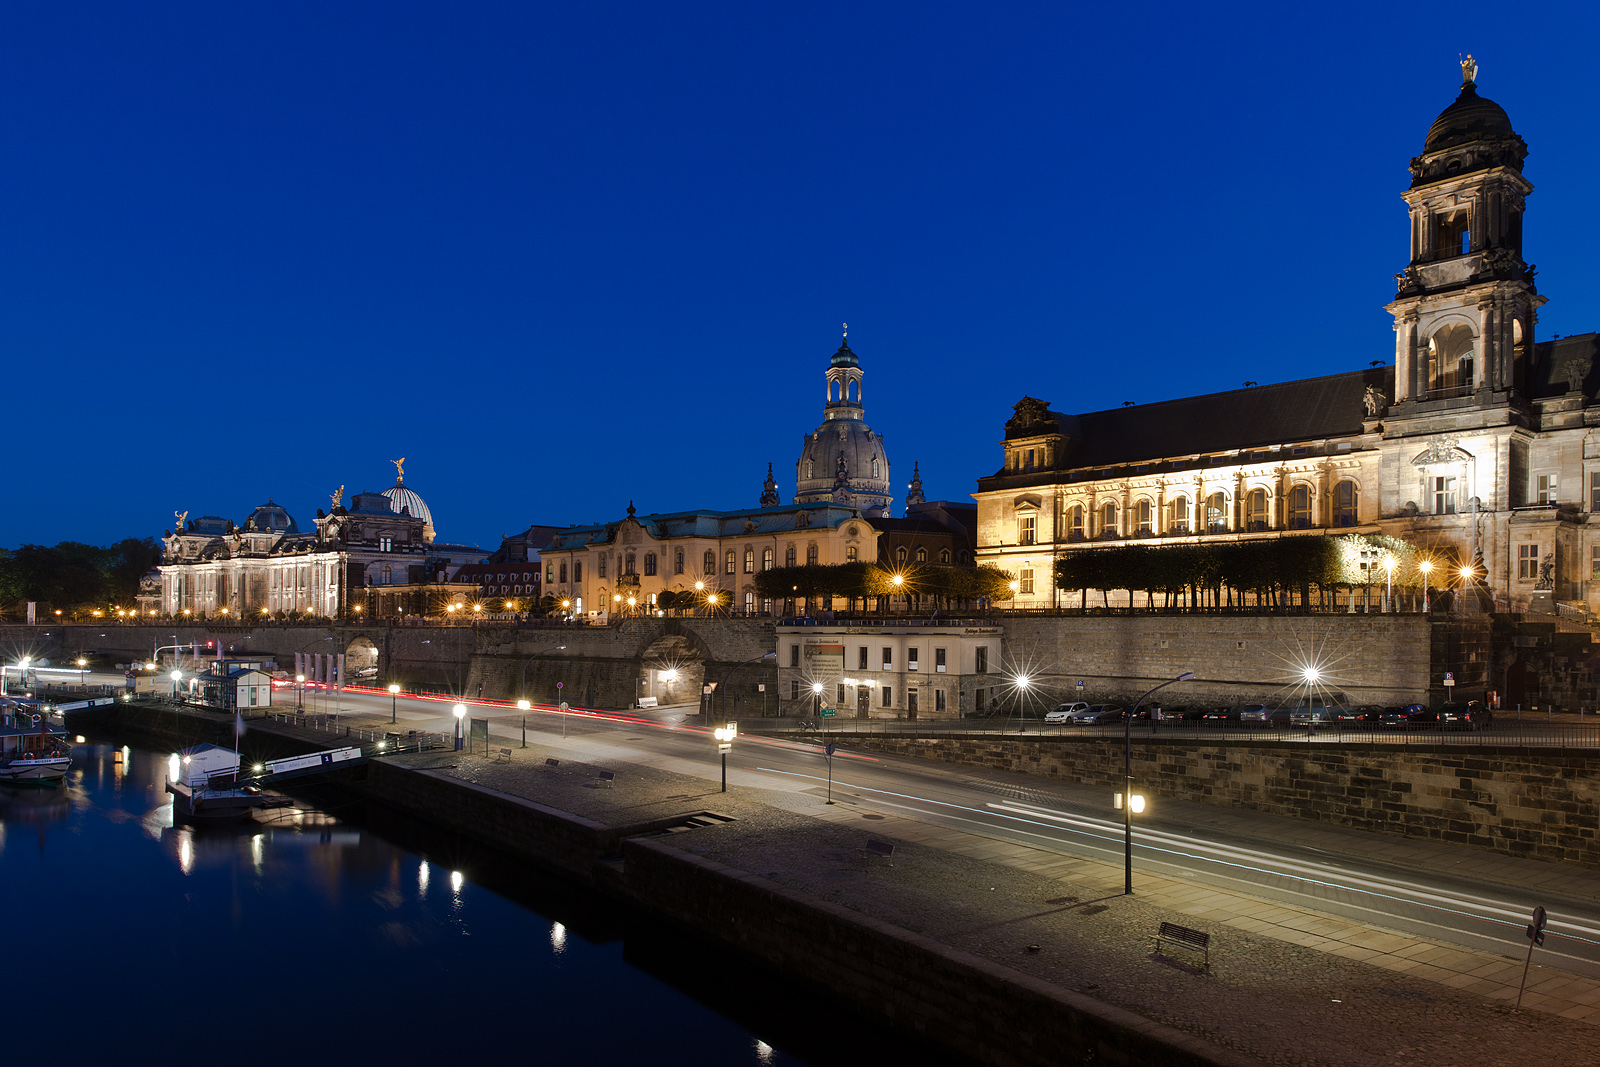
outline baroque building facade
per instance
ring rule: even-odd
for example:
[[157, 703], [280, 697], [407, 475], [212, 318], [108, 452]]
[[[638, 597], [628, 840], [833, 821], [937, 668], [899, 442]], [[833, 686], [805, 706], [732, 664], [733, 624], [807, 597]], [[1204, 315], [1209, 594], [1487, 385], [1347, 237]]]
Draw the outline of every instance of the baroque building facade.
[[879, 532], [861, 510], [832, 504], [796, 504], [732, 511], [689, 511], [639, 516], [630, 502], [626, 517], [614, 522], [562, 530], [540, 554], [544, 594], [569, 602], [565, 610], [592, 618], [616, 611], [637, 612], [653, 610], [662, 591], [717, 596], [711, 607], [741, 614], [772, 613], [773, 603], [756, 597], [754, 576], [777, 567], [876, 560]]
[[176, 529], [165, 531], [163, 560], [140, 594], [141, 610], [210, 618], [242, 618], [289, 613], [323, 617], [428, 615], [448, 599], [475, 592], [476, 584], [458, 586], [450, 580], [463, 563], [481, 561], [485, 554], [474, 547], [438, 543], [430, 510], [421, 497], [403, 483], [403, 470], [387, 491], [356, 493], [346, 506], [342, 487], [332, 497], [330, 510], [317, 509], [313, 530], [303, 532], [287, 510], [269, 499], [239, 524], [211, 514], [189, 521], [186, 513], [175, 513]]
[[1503, 109], [1477, 94], [1475, 64], [1467, 57], [1459, 96], [1431, 125], [1406, 190], [1410, 254], [1389, 310], [1396, 332], [1395, 365], [1213, 394], [1075, 415], [1056, 412], [1043, 400], [1024, 396], [1005, 427], [1003, 467], [978, 481], [978, 558], [1017, 575], [1019, 608], [1061, 605], [1053, 579], [1054, 559], [1113, 541], [1142, 540], [1155, 544], [1299, 537], [1337, 532], [1385, 534], [1407, 540], [1441, 561], [1440, 574], [1466, 567], [1500, 610], [1600, 609], [1600, 407], [1594, 407], [1596, 334], [1535, 341], [1540, 296], [1523, 253], [1523, 214], [1532, 187], [1522, 173], [1527, 148]]

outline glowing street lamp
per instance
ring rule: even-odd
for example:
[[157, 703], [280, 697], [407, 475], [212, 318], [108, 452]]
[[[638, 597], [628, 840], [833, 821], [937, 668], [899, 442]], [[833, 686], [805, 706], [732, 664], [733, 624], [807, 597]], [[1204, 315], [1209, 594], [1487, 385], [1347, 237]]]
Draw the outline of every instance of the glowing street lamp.
[[183, 676], [181, 670], [173, 670], [169, 676], [173, 683], [173, 697], [175, 704], [178, 699], [180, 682]]
[[824, 687], [820, 681], [814, 681], [811, 686], [814, 700], [813, 712], [814, 716], [820, 716], [820, 697]]
[[460, 751], [463, 747], [463, 735], [462, 731], [463, 721], [467, 710], [465, 704], [457, 703], [452, 708], [455, 724], [455, 750]]
[[1429, 596], [1428, 583], [1433, 564], [1430, 560], [1424, 560], [1419, 565], [1419, 569], [1423, 575], [1424, 583], [1424, 593], [1422, 605], [1422, 610], [1425, 614], [1429, 612]]
[[1393, 575], [1396, 562], [1392, 555], [1386, 557], [1383, 563], [1386, 573], [1386, 580], [1387, 584], [1383, 611], [1387, 613], [1393, 610], [1392, 606], [1393, 598]]
[[521, 747], [526, 749], [526, 730], [527, 718], [526, 713], [531, 707], [531, 702], [524, 698], [518, 700], [516, 703], [517, 708], [524, 713], [522, 717], [522, 736]]
[[303, 700], [304, 684], [306, 680], [306, 675], [302, 673], [296, 675], [297, 689], [297, 702], [296, 704], [297, 712], [303, 710]]
[[729, 723], [722, 727], [718, 727], [713, 731], [715, 739], [718, 742], [722, 768], [721, 791], [726, 793], [726, 766], [727, 754], [731, 749], [732, 743], [737, 736], [737, 728], [735, 723]]
[[401, 689], [400, 685], [396, 683], [390, 683], [387, 688], [391, 695], [392, 706], [391, 719], [392, 724], [397, 722], [397, 697]]

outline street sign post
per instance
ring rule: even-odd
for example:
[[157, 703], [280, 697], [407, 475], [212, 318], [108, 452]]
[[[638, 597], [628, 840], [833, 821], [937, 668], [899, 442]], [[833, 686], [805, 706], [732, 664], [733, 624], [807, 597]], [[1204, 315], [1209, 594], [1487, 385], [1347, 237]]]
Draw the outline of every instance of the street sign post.
[[820, 710], [819, 715], [824, 718], [836, 716], [836, 710], [829, 708], [824, 708]]
[[1526, 935], [1530, 942], [1517, 1001], [1514, 1013], [1519, 1013], [1527, 976], [1531, 961], [1532, 952], [1535, 945], [1542, 946], [1544, 941], [1544, 931], [1547, 919], [1546, 910], [1543, 906], [1537, 906], [1533, 911], [1530, 924], [1526, 928]]
[[1456, 683], [1452, 672], [1445, 672], [1443, 679], [1443, 685], [1447, 688], [1453, 688]]
[[830, 805], [833, 803], [831, 799], [831, 787], [832, 761], [835, 751], [835, 746], [832, 742], [828, 742], [824, 749], [827, 765], [828, 782], [826, 803]]

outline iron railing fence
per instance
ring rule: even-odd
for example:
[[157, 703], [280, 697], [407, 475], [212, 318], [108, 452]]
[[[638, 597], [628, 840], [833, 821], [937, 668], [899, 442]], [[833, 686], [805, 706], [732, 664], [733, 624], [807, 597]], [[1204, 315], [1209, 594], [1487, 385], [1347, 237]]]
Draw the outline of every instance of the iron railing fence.
[[[1600, 715], [1593, 715], [1594, 723], [1551, 722], [1499, 717], [1488, 728], [1469, 730], [1387, 727], [1377, 723], [1346, 723], [1282, 727], [1190, 720], [1134, 724], [1131, 738], [1142, 744], [1152, 740], [1208, 744], [1274, 743], [1439, 749], [1472, 748], [1553, 749], [1600, 752]], [[1038, 720], [986, 720], [918, 721], [848, 718], [832, 718], [800, 721], [742, 720], [739, 725], [744, 732], [818, 739], [837, 737], [955, 738], [1036, 741], [1089, 741], [1117, 744], [1125, 737], [1122, 725], [1079, 726], [1043, 723]]]

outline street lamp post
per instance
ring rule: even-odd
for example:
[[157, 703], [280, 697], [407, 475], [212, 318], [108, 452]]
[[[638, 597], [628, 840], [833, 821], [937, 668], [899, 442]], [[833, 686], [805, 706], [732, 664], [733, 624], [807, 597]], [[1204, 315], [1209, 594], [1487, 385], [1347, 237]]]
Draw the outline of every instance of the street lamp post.
[[307, 677], [303, 674], [296, 674], [297, 687], [296, 691], [297, 697], [296, 709], [298, 714], [303, 714], [303, 700], [304, 684]]
[[1130, 711], [1125, 712], [1125, 783], [1122, 801], [1125, 824], [1125, 895], [1133, 894], [1132, 867], [1132, 817], [1134, 806], [1134, 799], [1132, 791], [1133, 779], [1131, 768], [1131, 724], [1144, 700], [1155, 692], [1172, 684], [1194, 679], [1194, 672], [1184, 672], [1178, 676], [1153, 688], [1142, 695]]
[[723, 727], [719, 727], [714, 730], [714, 736], [718, 743], [721, 760], [721, 791], [725, 793], [727, 781], [726, 766], [727, 753], [731, 750], [731, 745], [737, 734], [736, 724], [728, 723]]
[[813, 682], [811, 687], [813, 694], [813, 715], [820, 719], [820, 697], [823, 690], [823, 686], [821, 682]]
[[394, 725], [397, 721], [397, 696], [401, 689], [398, 684], [392, 683], [387, 687], [392, 699], [391, 722]]
[[526, 740], [527, 712], [531, 707], [531, 703], [526, 699], [519, 699], [517, 702], [518, 709], [523, 712], [522, 719], [522, 733], [521, 748], [527, 748]]
[[1019, 692], [1017, 715], [1019, 730], [1019, 734], [1025, 733], [1025, 722], [1024, 715], [1027, 692], [1031, 679], [1027, 674], [1019, 674], [1015, 680], [1015, 686]]
[[526, 675], [527, 669], [533, 658], [536, 658], [548, 651], [563, 650], [568, 646], [562, 644], [538, 650], [528, 656], [525, 661], [522, 667], [519, 684], [519, 693], [526, 693]]
[[1429, 578], [1433, 565], [1431, 561], [1425, 560], [1419, 564], [1419, 569], [1423, 575], [1424, 583], [1422, 606], [1422, 612], [1426, 615], [1429, 611], [1429, 588], [1428, 586]]
[[466, 711], [465, 704], [457, 703], [452, 708], [455, 724], [455, 751], [461, 751], [463, 747], [463, 739], [462, 726]]

